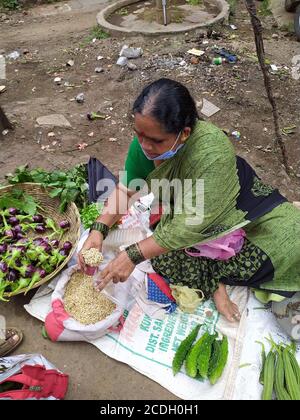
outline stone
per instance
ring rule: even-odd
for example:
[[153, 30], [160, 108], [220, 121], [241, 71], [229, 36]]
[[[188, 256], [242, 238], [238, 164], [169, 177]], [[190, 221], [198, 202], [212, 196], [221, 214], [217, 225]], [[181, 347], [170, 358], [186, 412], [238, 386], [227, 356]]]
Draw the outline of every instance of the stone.
[[190, 62], [190, 63], [194, 65], [198, 65], [200, 61], [198, 57], [191, 57]]
[[105, 70], [101, 67], [96, 67], [95, 70], [95, 72], [99, 74], [99, 73], [103, 73], [104, 71]]
[[128, 58], [124, 57], [119, 57], [119, 59], [118, 59], [116, 64], [122, 67], [125, 67], [128, 63]]
[[127, 64], [127, 68], [130, 70], [134, 71], [137, 70], [138, 67], [133, 63], [129, 62]]
[[54, 83], [58, 85], [61, 85], [62, 82], [62, 78], [61, 77], [57, 77], [54, 79]]
[[71, 126], [70, 122], [61, 114], [52, 114], [50, 115], [44, 116], [37, 118], [36, 123], [40, 126], [46, 126], [61, 127], [70, 128]]
[[81, 104], [84, 103], [85, 99], [84, 93], [81, 93], [77, 95], [75, 99], [76, 99], [76, 102]]

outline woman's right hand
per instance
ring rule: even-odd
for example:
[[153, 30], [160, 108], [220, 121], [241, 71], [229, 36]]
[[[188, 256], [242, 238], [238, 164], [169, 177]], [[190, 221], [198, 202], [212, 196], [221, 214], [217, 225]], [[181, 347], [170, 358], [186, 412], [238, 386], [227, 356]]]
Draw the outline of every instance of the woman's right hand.
[[78, 264], [82, 272], [85, 272], [85, 268], [86, 268], [84, 259], [82, 253], [82, 251], [88, 250], [92, 248], [98, 249], [101, 253], [102, 249], [103, 241], [103, 237], [102, 233], [95, 230], [93, 230], [89, 235], [82, 248], [78, 255]]

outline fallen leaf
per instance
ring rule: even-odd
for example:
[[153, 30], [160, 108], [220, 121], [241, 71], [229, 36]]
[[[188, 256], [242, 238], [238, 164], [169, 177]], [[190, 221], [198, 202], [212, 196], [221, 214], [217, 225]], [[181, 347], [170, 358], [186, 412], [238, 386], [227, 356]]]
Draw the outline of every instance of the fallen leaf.
[[83, 151], [88, 145], [87, 143], [79, 143], [78, 145], [77, 143], [77, 148], [79, 151]]

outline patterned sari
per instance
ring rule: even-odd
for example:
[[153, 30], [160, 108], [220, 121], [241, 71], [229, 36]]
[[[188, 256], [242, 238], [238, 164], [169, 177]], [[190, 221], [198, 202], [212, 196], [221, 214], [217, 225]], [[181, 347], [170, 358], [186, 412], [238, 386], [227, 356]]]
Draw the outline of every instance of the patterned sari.
[[[162, 216], [155, 229], [153, 237], [158, 244], [171, 252], [152, 259], [154, 270], [175, 284], [185, 285], [202, 290], [207, 297], [211, 297], [221, 281], [225, 284], [246, 286], [274, 292], [286, 296], [291, 292], [300, 291], [300, 212], [280, 194], [278, 190], [264, 184], [247, 162], [236, 155], [233, 146], [225, 134], [217, 127], [207, 122], [198, 121], [184, 147], [171, 159], [165, 161], [157, 167], [152, 169], [145, 180], [158, 201], [163, 201], [161, 190], [153, 181], [178, 180], [184, 185], [185, 180], [190, 180], [188, 187], [179, 192], [173, 188], [170, 193], [170, 211]], [[236, 255], [225, 261], [187, 255], [185, 249], [214, 240], [243, 227], [246, 233], [243, 249]], [[145, 167], [143, 154], [138, 152], [139, 142], [131, 150], [135, 149], [135, 168]], [[203, 180], [204, 201], [199, 203], [199, 180]], [[189, 202], [178, 212], [177, 203]], [[133, 162], [129, 154], [127, 160], [127, 170]], [[203, 218], [199, 216], [199, 211], [204, 202]]]

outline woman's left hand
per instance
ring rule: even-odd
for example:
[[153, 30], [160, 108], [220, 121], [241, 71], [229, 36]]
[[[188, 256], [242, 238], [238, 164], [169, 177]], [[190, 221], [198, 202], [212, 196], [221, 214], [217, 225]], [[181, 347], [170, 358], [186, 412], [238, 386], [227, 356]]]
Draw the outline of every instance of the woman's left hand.
[[129, 277], [134, 270], [135, 266], [130, 259], [125, 251], [123, 251], [113, 260], [108, 264], [106, 268], [102, 271], [100, 279], [97, 285], [97, 289], [100, 291], [104, 289], [107, 284], [111, 281], [115, 283], [121, 282], [125, 282]]

